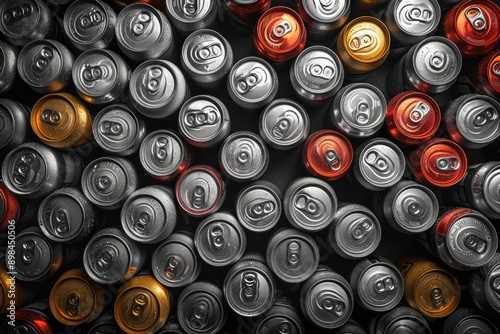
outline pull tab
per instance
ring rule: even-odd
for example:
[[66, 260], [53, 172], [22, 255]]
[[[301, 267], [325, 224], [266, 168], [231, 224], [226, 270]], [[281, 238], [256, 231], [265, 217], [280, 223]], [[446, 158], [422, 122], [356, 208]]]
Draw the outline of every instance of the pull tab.
[[189, 318], [189, 322], [192, 328], [196, 329], [194, 330], [199, 330], [205, 327], [206, 324], [208, 319], [209, 307], [208, 303], [204, 300], [200, 300], [197, 304], [192, 310]]
[[103, 176], [99, 176], [95, 181], [95, 185], [97, 190], [101, 191], [105, 191], [111, 187], [112, 183], [111, 179], [107, 176], [105, 175], [101, 175]]
[[52, 125], [56, 125], [60, 123], [61, 119], [61, 115], [58, 111], [50, 109], [44, 109], [41, 114], [41, 117], [42, 121]]
[[422, 217], [425, 212], [425, 211], [420, 202], [416, 200], [412, 199], [410, 199], [406, 205], [407, 211], [411, 216], [416, 217]]
[[500, 294], [500, 275], [494, 275], [496, 276], [492, 277], [490, 285], [493, 290], [498, 294]]
[[281, 322], [279, 326], [279, 333], [277, 334], [291, 334], [292, 330], [292, 325], [287, 321], [285, 320]]
[[493, 74], [494, 74], [498, 77], [500, 77], [500, 62], [495, 62], [492, 66], [492, 70]]
[[296, 197], [295, 201], [294, 206], [303, 213], [310, 218], [317, 218], [323, 216], [326, 210], [326, 209], [323, 203], [303, 193], [299, 193]]
[[464, 243], [466, 247], [477, 254], [482, 254], [486, 252], [487, 250], [487, 246], [488, 244], [486, 240], [482, 238], [477, 235], [470, 233], [465, 238]]
[[199, 63], [206, 63], [211, 60], [220, 57], [223, 53], [223, 47], [221, 43], [217, 42], [213, 42], [209, 44], [206, 43], [197, 45], [194, 50], [194, 55], [193, 59]]
[[180, 258], [176, 256], [173, 256], [168, 259], [167, 267], [165, 269], [165, 275], [167, 279], [171, 280], [175, 278], [179, 275], [179, 268], [182, 263]]
[[30, 239], [23, 242], [22, 247], [22, 256], [23, 262], [27, 264], [31, 264], [35, 259], [36, 245], [36, 241], [32, 239]]
[[410, 121], [415, 124], [421, 122], [424, 117], [430, 112], [430, 108], [426, 103], [422, 102], [418, 102], [416, 106], [411, 110], [409, 117]]
[[445, 297], [442, 289], [438, 287], [434, 287], [430, 292], [430, 297], [433, 307], [437, 309], [441, 309], [445, 307], [446, 303]]
[[133, 227], [136, 232], [142, 235], [144, 235], [147, 233], [149, 226], [151, 222], [151, 216], [150, 214], [146, 212], [142, 212], [136, 218], [133, 223]]
[[299, 242], [295, 241], [290, 241], [287, 246], [287, 261], [290, 266], [295, 267], [299, 265], [300, 261], [300, 256], [301, 246]]
[[478, 7], [474, 6], [467, 9], [464, 14], [474, 30], [481, 32], [487, 29], [487, 21], [482, 10]]
[[275, 37], [279, 38], [283, 37], [287, 34], [292, 31], [292, 27], [290, 23], [286, 20], [281, 20], [273, 29], [273, 33]]
[[241, 285], [241, 289], [240, 294], [243, 300], [247, 302], [251, 302], [258, 299], [259, 292], [258, 288], [259, 282], [257, 275], [253, 272], [246, 272], [242, 274]]
[[93, 266], [94, 270], [98, 273], [103, 273], [107, 271], [112, 265], [114, 261], [115, 258], [117, 257], [118, 253], [114, 248], [110, 247], [104, 247], [97, 255], [93, 262]]
[[349, 43], [349, 48], [353, 51], [358, 51], [371, 46], [373, 45], [375, 41], [374, 37], [368, 34], [365, 34], [361, 36], [356, 36], [352, 38], [351, 39]]
[[369, 123], [371, 116], [371, 109], [370, 105], [367, 100], [363, 99], [360, 99], [356, 106], [356, 107], [353, 113], [354, 119], [358, 124], [363, 125]]
[[327, 148], [324, 153], [324, 157], [326, 161], [329, 166], [333, 171], [337, 171], [341, 169], [342, 167], [342, 162], [337, 152], [332, 148]]
[[83, 13], [80, 18], [78, 22], [80, 28], [84, 29], [88, 29], [91, 27], [96, 26], [100, 24], [104, 21], [102, 12], [94, 8], [87, 13]]
[[186, 113], [184, 120], [185, 126], [192, 128], [201, 128], [205, 126], [210, 126], [218, 123], [220, 118], [219, 111], [215, 108], [211, 106], [207, 106], [199, 110], [192, 110]]
[[276, 123], [271, 130], [272, 136], [278, 139], [283, 139], [289, 131], [291, 128], [295, 117], [290, 117], [290, 113], [291, 113], [295, 116], [296, 115], [292, 112], [288, 111], [278, 117]]
[[195, 16], [197, 14], [198, 8], [197, 0], [181, 0], [182, 8], [183, 12], [186, 16], [191, 17]]
[[192, 193], [192, 197], [191, 202], [194, 208], [199, 209], [205, 207], [206, 203], [206, 192], [204, 187], [200, 185], [197, 185], [193, 188]]
[[123, 127], [120, 123], [111, 121], [104, 121], [99, 124], [99, 132], [104, 135], [109, 136], [118, 136], [122, 134], [123, 132]]
[[145, 85], [147, 88], [149, 94], [154, 95], [163, 90], [160, 89], [165, 85], [164, 81], [164, 77], [162, 68], [158, 67], [151, 67], [148, 71], [146, 76], [145, 77]]
[[5, 10], [3, 17], [5, 24], [11, 24], [22, 19], [26, 17], [28, 17], [33, 13], [33, 9], [32, 5], [28, 3], [25, 3], [20, 6], [16, 7], [15, 7]]
[[333, 314], [338, 317], [340, 317], [344, 314], [346, 310], [346, 306], [344, 302], [340, 300], [329, 294], [324, 295], [319, 301], [319, 304], [320, 308], [328, 312]]
[[364, 160], [368, 166], [369, 166], [373, 169], [380, 174], [384, 175], [392, 173], [394, 170], [394, 165], [391, 159], [390, 159], [384, 154], [375, 150], [371, 150], [365, 155]]
[[433, 11], [430, 9], [425, 5], [421, 3], [414, 5], [410, 5], [410, 7], [406, 12], [406, 18], [410, 21], [414, 21], [426, 24], [431, 22], [434, 18]]
[[235, 162], [237, 163], [239, 167], [245, 169], [249, 168], [252, 164], [254, 159], [254, 151], [252, 147], [248, 144], [247, 143], [243, 143], [237, 147], [236, 148], [236, 158]]
[[54, 51], [49, 47], [43, 47], [37, 55], [35, 56], [33, 69], [35, 73], [39, 75], [43, 73], [48, 68], [52, 61], [54, 57]]
[[22, 186], [29, 183], [34, 176], [35, 172], [33, 169], [35, 163], [36, 157], [33, 153], [24, 153], [21, 157], [17, 159], [14, 165], [14, 169], [13, 176], [14, 181], [17, 185]]
[[492, 107], [477, 107], [470, 111], [472, 112], [472, 113], [478, 110], [476, 109], [482, 109], [474, 116], [473, 123], [476, 127], [481, 127], [494, 122], [498, 119], [498, 112]]
[[106, 66], [96, 65], [86, 64], [85, 63], [83, 72], [82, 72], [84, 80], [90, 83], [94, 83], [96, 81], [106, 78], [108, 75], [108, 70]]
[[145, 33], [145, 32], [150, 24], [151, 24], [152, 18], [150, 13], [146, 11], [141, 11], [140, 13], [136, 15], [132, 28], [132, 31], [134, 35], [139, 36]]
[[67, 212], [63, 209], [59, 209], [56, 213], [54, 219], [50, 220], [52, 221], [54, 231], [59, 235], [65, 235], [69, 233], [70, 229]]
[[138, 318], [142, 316], [146, 307], [150, 303], [149, 296], [143, 293], [138, 293], [133, 299], [131, 307], [131, 314], [133, 318]]
[[395, 288], [395, 282], [392, 276], [386, 276], [375, 281], [373, 287], [375, 292], [379, 294], [386, 292], [393, 291]]
[[449, 157], [446, 157], [438, 158], [436, 162], [436, 168], [441, 171], [455, 171], [459, 169], [460, 165], [460, 161], [457, 157], [453, 156]]
[[223, 226], [219, 224], [215, 224], [210, 226], [209, 231], [209, 240], [211, 245], [214, 249], [219, 250], [223, 249], [226, 244], [227, 244], [225, 239]]
[[243, 75], [237, 79], [236, 84], [236, 89], [240, 94], [244, 94], [250, 91], [254, 87], [267, 80], [267, 73], [261, 68], [255, 67], [247, 74]]
[[306, 67], [306, 71], [311, 75], [318, 78], [327, 80], [331, 80], [335, 75], [335, 70], [333, 67], [324, 65], [316, 62], [312, 62]]
[[173, 154], [174, 148], [170, 138], [162, 136], [155, 138], [152, 147], [152, 156], [159, 162], [163, 164], [171, 164], [174, 158]]
[[261, 220], [266, 218], [271, 215], [275, 211], [276, 205], [272, 200], [264, 201], [259, 200], [261, 199], [255, 199], [248, 204], [245, 209], [247, 215], [250, 219], [255, 220]]
[[[322, 7], [323, 11], [327, 11], [329, 13], [337, 7], [337, 1], [333, 0], [318, 0], [314, 1], [315, 4], [319, 2], [319, 5]], [[318, 7], [317, 4], [316, 7]]]
[[448, 57], [444, 52], [440, 51], [435, 51], [429, 59], [429, 64], [431, 68], [437, 71], [440, 71], [447, 67], [448, 61]]
[[77, 316], [79, 312], [80, 300], [80, 298], [78, 294], [74, 293], [70, 293], [68, 296], [66, 303], [66, 313], [71, 316]]
[[374, 225], [372, 221], [366, 218], [357, 218], [352, 224], [352, 236], [355, 240], [359, 241], [368, 237], [371, 233], [374, 227]]

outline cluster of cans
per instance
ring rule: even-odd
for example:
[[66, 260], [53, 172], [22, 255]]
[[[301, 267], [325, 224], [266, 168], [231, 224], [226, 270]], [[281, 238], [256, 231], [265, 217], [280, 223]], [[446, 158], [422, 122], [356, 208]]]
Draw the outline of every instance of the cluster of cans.
[[[500, 258], [497, 229], [500, 213], [500, 48], [500, 7], [492, 0], [296, 0], [138, 0], [1, 0], [0, 5], [0, 248], [5, 259], [0, 262], [0, 333], [52, 334], [75, 326], [88, 333], [339, 333], [495, 333], [500, 307]], [[291, 174], [266, 178], [274, 157], [296, 157], [297, 166], [282, 167]], [[381, 234], [416, 242], [420, 250], [395, 254]], [[251, 54], [241, 54], [239, 37], [253, 42]], [[318, 131], [309, 133], [321, 109], [327, 114]], [[391, 259], [379, 255], [384, 248]], [[282, 85], [290, 89], [280, 96]]]

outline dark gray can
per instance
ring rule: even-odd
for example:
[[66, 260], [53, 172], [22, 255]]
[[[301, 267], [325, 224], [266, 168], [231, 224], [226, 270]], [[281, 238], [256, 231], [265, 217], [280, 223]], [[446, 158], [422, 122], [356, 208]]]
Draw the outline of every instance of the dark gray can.
[[195, 31], [213, 27], [215, 24], [217, 19], [218, 3], [216, 0], [172, 0], [166, 2], [166, 12], [169, 19], [172, 24], [181, 35], [186, 36]]
[[336, 330], [333, 334], [367, 334], [367, 333], [364, 328], [360, 326], [357, 322], [352, 319], [350, 319], [350, 320]]
[[477, 311], [473, 309], [465, 307], [463, 307], [456, 310], [450, 315], [446, 319], [441, 330], [443, 334], [477, 333], [498, 334], [499, 332], [497, 328], [492, 321], [482, 315]]
[[31, 110], [27, 107], [13, 100], [7, 99], [0, 99], [0, 149], [12, 149], [26, 142], [29, 137], [32, 133], [29, 117]]
[[8, 43], [6, 41], [0, 40], [0, 62], [2, 66], [0, 69], [0, 94], [3, 94], [10, 90], [13, 86], [17, 75], [17, 70], [16, 66], [18, 53], [17, 50]]
[[421, 313], [412, 308], [406, 306], [400, 305], [390, 311], [388, 311], [371, 320], [369, 332], [371, 334], [395, 334], [400, 333], [402, 329], [406, 333], [431, 334], [432, 332], [428, 322]]
[[486, 313], [493, 315], [500, 313], [500, 253], [497, 252], [489, 262], [482, 266], [472, 273], [469, 286], [469, 291], [473, 302], [476, 307]]
[[253, 334], [281, 333], [294, 334], [304, 334], [306, 333], [300, 316], [292, 304], [286, 300], [276, 300], [272, 307], [262, 315], [262, 320], [256, 323], [254, 327]]

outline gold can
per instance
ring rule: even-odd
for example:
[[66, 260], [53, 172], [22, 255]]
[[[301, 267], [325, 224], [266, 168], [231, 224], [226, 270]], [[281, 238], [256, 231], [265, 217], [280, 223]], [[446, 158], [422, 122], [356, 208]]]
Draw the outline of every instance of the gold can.
[[460, 288], [456, 279], [435, 262], [416, 256], [408, 256], [398, 259], [396, 265], [400, 271], [404, 279], [405, 290], [404, 297], [407, 302], [411, 307], [432, 318], [439, 318], [447, 316], [455, 310], [460, 300]]
[[152, 333], [160, 329], [166, 323], [170, 310], [170, 297], [167, 288], [161, 284], [151, 275], [137, 276], [124, 283], [118, 292], [115, 300], [114, 309], [115, 318], [120, 328], [127, 333], [133, 333], [137, 334], [144, 333]]
[[33, 107], [30, 118], [31, 126], [34, 132], [41, 141], [49, 146], [57, 148], [64, 148], [84, 144], [92, 139], [92, 118], [90, 113], [82, 101], [73, 95], [68, 93], [55, 93], [46, 95], [39, 99]]
[[95, 282], [91, 279], [83, 268], [77, 268], [68, 271], [61, 275], [53, 286], [49, 298], [49, 305], [52, 313], [57, 320], [62, 324], [74, 326], [93, 321], [101, 314], [104, 309], [106, 297], [104, 286]]
[[372, 71], [381, 65], [388, 56], [390, 47], [390, 33], [387, 27], [382, 21], [370, 16], [361, 16], [353, 20], [346, 24], [339, 34], [336, 46], [336, 52], [342, 62], [346, 74], [363, 74]]
[[4, 261], [0, 261], [0, 314], [8, 310], [15, 310], [23, 306], [28, 298], [26, 289], [10, 274], [8, 272]]

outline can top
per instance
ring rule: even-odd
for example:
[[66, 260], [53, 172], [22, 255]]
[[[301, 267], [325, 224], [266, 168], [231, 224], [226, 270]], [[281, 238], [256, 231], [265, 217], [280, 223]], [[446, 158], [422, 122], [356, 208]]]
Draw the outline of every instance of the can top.
[[65, 12], [63, 19], [63, 25], [65, 33], [69, 36], [71, 40], [76, 42], [81, 45], [91, 45], [102, 38], [107, 33], [109, 25], [114, 24], [115, 17], [108, 14], [114, 11], [105, 2], [90, 0], [81, 0], [72, 2]]
[[302, 0], [302, 5], [306, 13], [315, 21], [323, 23], [330, 23], [335, 22], [339, 20], [347, 14], [350, 9], [350, 0]]
[[489, 207], [493, 209], [496, 212], [500, 212], [500, 194], [498, 190], [500, 187], [500, 164], [498, 164], [489, 170], [482, 181], [482, 191], [484, 195], [484, 199]]
[[[497, 327], [487, 318], [481, 315], [477, 314], [475, 310], [470, 311], [473, 314], [464, 313], [472, 309], [458, 309], [455, 314], [458, 316], [454, 321], [453, 328], [450, 323], [448, 327], [446, 321], [442, 329], [446, 330], [449, 329], [448, 333], [468, 333], [475, 332], [487, 334], [499, 334]], [[457, 313], [461, 310], [465, 311], [461, 314]]]
[[[0, 99], [0, 148], [2, 148], [10, 142], [15, 135], [16, 125], [17, 123], [15, 119], [13, 114], [14, 110], [11, 110], [11, 106], [16, 106], [12, 104], [14, 101], [4, 99]], [[1, 52], [0, 53], [0, 63], [3, 63]]]
[[[486, 276], [484, 280], [484, 286], [486, 298], [491, 305], [494, 309], [498, 309], [500, 305], [500, 264], [497, 259], [497, 263], [492, 265], [489, 271], [486, 272]], [[492, 261], [496, 259], [494, 258]]]
[[260, 116], [260, 130], [263, 138], [273, 146], [286, 147], [292, 147], [304, 140], [308, 133], [310, 124], [309, 116], [301, 105], [290, 99], [284, 98], [272, 101], [264, 110]]
[[[17, 271], [24, 281], [28, 281], [35, 280], [47, 274], [52, 267], [55, 255], [51, 244], [43, 237], [39, 234], [33, 231], [23, 231], [16, 237], [15, 244], [17, 251], [18, 249], [20, 259], [15, 261], [15, 270], [10, 271]], [[6, 267], [10, 269], [10, 264]], [[7, 257], [4, 258], [7, 262]]]
[[488, 62], [486, 72], [487, 70], [487, 77], [488, 81], [493, 88], [494, 88], [496, 92], [500, 94], [500, 51], [499, 51], [495, 53], [495, 55]]
[[445, 271], [440, 269], [434, 269], [421, 275], [415, 285], [413, 292], [413, 297], [420, 311], [426, 315], [432, 317], [441, 317], [451, 314], [456, 308], [460, 300], [460, 288], [458, 282], [452, 275]]
[[43, 16], [42, 12], [47, 9], [42, 7], [41, 1], [33, 0], [26, 0], [20, 3], [18, 0], [5, 0], [0, 3], [0, 31], [4, 33], [7, 36], [14, 39], [24, 37], [30, 34], [35, 29], [38, 27], [39, 23]]
[[196, 22], [201, 21], [211, 13], [212, 9], [216, 4], [216, 1], [212, 0], [196, 0], [190, 1], [178, 0], [166, 1], [167, 13], [175, 20], [187, 24]]
[[441, 18], [441, 9], [439, 3], [435, 0], [423, 0], [417, 3], [411, 0], [397, 0], [394, 9], [394, 18], [397, 25], [402, 31], [412, 36], [427, 36], [432, 34], [436, 30]]
[[170, 130], [158, 130], [149, 134], [143, 141], [140, 148], [139, 155], [140, 160], [143, 167], [150, 175], [160, 176], [169, 175], [177, 171], [183, 163], [186, 152], [186, 148], [181, 138], [177, 134]]
[[186, 38], [182, 47], [182, 60], [189, 70], [200, 75], [210, 75], [215, 74], [221, 70], [226, 64], [230, 53], [232, 53], [231, 47], [227, 40], [222, 35], [215, 31], [210, 29], [201, 29], [195, 31]]

